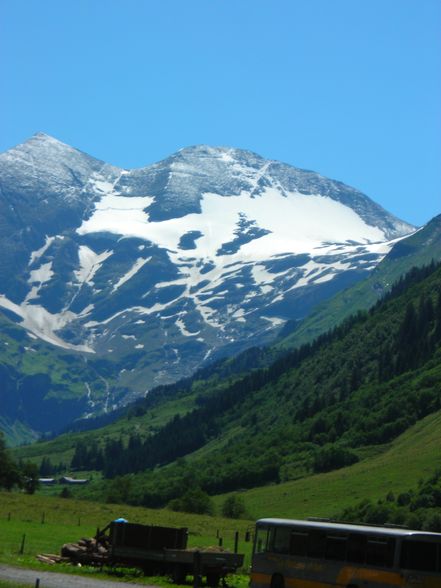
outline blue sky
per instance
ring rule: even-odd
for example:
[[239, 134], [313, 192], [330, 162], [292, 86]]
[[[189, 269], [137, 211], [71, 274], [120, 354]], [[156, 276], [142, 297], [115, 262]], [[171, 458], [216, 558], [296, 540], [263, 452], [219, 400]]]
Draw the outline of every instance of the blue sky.
[[124, 167], [137, 167], [158, 161], [182, 147], [202, 143], [251, 149], [266, 157], [316, 171], [359, 188], [391, 212], [420, 226], [441, 211], [441, 6], [440, 0], [73, 0], [2, 0], [0, 4], [0, 151], [6, 150], [40, 130], [106, 161]]

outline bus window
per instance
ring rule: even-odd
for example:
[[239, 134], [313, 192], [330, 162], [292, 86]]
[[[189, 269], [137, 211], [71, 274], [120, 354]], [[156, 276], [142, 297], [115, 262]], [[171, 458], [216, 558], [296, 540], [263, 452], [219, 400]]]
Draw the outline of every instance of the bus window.
[[411, 540], [404, 540], [402, 544], [400, 563], [403, 569], [423, 571], [437, 571], [437, 544], [432, 542], [417, 541]]
[[309, 531], [307, 553], [309, 557], [316, 558], [322, 558], [325, 556], [326, 546], [326, 533], [321, 531]]
[[290, 550], [290, 536], [291, 530], [287, 527], [279, 527], [275, 529], [275, 534], [273, 540], [273, 551], [277, 553], [284, 554], [288, 554]]
[[255, 553], [262, 553], [266, 551], [267, 550], [268, 532], [268, 528], [263, 527], [259, 527], [256, 531], [255, 548]]
[[329, 535], [326, 539], [326, 551], [325, 555], [326, 559], [336, 560], [343, 561], [346, 559], [346, 551], [347, 537], [344, 535]]
[[290, 539], [290, 555], [306, 556], [307, 552], [307, 547], [308, 533], [303, 532], [292, 531]]
[[368, 537], [367, 540], [366, 563], [372, 565], [386, 567], [391, 567], [393, 564], [394, 554], [395, 540], [391, 539], [385, 539], [381, 537]]
[[347, 561], [354, 563], [365, 563], [366, 555], [366, 537], [361, 534], [351, 534], [349, 537], [347, 547]]

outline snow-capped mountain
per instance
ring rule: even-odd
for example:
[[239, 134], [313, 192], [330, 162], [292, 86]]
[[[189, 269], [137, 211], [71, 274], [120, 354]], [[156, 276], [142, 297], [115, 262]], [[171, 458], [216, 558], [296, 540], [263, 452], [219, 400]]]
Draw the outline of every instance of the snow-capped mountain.
[[[320, 175], [237, 149], [200, 146], [187, 148], [156, 164], [128, 171], [101, 162], [40, 132], [24, 143], [0, 155], [0, 307], [26, 330], [31, 340], [39, 338], [56, 346], [84, 354], [85, 358], [107, 357], [118, 363], [118, 384], [132, 394], [142, 393], [156, 384], [170, 382], [189, 374], [205, 361], [271, 340], [286, 320], [303, 318], [317, 303], [368, 274], [388, 252], [394, 240], [412, 232], [414, 227], [394, 217], [359, 191]], [[85, 394], [93, 396], [93, 390], [85, 386]]]

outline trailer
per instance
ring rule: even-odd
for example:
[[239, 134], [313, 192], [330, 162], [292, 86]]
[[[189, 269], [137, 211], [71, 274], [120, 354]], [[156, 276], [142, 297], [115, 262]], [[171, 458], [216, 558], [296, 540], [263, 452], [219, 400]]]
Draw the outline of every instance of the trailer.
[[114, 521], [105, 529], [109, 531], [109, 549], [108, 564], [113, 565], [130, 565], [141, 568], [146, 575], [168, 575], [177, 583], [183, 583], [187, 575], [193, 576], [195, 585], [199, 583], [204, 576], [208, 585], [214, 587], [228, 574], [236, 572], [243, 564], [244, 554], [233, 553], [215, 548], [199, 549], [187, 549], [188, 532], [187, 528], [176, 528], [144, 525]]

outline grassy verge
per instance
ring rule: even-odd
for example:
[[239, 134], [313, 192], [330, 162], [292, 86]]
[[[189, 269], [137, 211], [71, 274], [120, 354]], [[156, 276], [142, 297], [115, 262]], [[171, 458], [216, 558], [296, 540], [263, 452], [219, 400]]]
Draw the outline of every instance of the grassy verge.
[[[189, 528], [189, 547], [204, 547], [218, 545], [220, 537], [224, 547], [233, 551], [234, 547], [235, 533], [239, 532], [239, 552], [246, 554], [245, 570], [249, 565], [250, 559], [251, 543], [245, 541], [245, 534], [252, 526], [252, 522], [243, 520], [238, 521], [214, 517], [173, 512], [166, 510], [156, 510], [120, 505], [95, 503], [37, 495], [30, 496], [19, 493], [0, 493], [0, 562], [31, 569], [88, 575], [94, 575], [115, 580], [135, 581], [142, 583], [168, 586], [171, 584], [164, 578], [145, 578], [136, 570], [105, 572], [100, 572], [95, 568], [85, 566], [81, 568], [66, 564], [48, 565], [37, 561], [36, 555], [42, 553], [60, 553], [60, 548], [64, 543], [76, 541], [83, 537], [89, 537], [95, 534], [98, 527], [102, 528], [112, 520], [121, 516], [132, 522]], [[230, 578], [228, 584], [238, 588], [245, 587], [245, 581], [239, 576]]]

